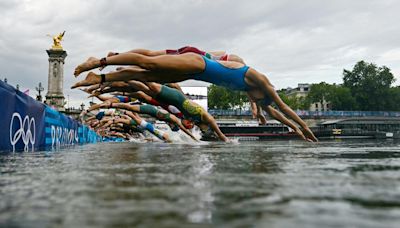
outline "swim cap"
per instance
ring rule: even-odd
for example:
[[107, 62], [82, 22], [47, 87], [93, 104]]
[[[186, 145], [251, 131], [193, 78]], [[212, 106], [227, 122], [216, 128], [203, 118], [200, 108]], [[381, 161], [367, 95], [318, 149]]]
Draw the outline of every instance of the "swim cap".
[[96, 119], [99, 120], [100, 120], [104, 117], [105, 113], [106, 112], [102, 111], [96, 114]]
[[172, 131], [179, 131], [179, 129], [180, 129], [178, 125], [173, 123], [168, 123], [168, 124]]
[[182, 119], [181, 122], [184, 127], [188, 129], [192, 129], [194, 126], [194, 122], [187, 119]]

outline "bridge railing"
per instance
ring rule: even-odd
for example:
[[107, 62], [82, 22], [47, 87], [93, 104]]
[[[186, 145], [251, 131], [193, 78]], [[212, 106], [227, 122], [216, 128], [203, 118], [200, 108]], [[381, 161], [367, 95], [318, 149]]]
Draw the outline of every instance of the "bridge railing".
[[[312, 117], [316, 118], [321, 117], [400, 117], [400, 112], [382, 111], [314, 111], [298, 110], [294, 112], [296, 112], [298, 116], [305, 117]], [[235, 110], [213, 109], [209, 109], [209, 114], [216, 116], [248, 116], [252, 115], [251, 110], [241, 110], [239, 109]]]
[[295, 112], [300, 116], [311, 117], [315, 117], [319, 116], [324, 117], [400, 117], [400, 112], [382, 111], [303, 111], [299, 110]]
[[247, 116], [252, 115], [251, 111], [249, 110], [242, 110], [238, 109], [234, 110], [226, 109], [209, 109], [208, 111], [211, 115], [216, 116]]

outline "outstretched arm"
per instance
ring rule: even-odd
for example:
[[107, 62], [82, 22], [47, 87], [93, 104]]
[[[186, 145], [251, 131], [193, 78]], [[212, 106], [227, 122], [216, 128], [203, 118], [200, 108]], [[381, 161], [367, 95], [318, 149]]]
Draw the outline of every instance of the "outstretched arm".
[[283, 115], [280, 112], [269, 105], [265, 107], [264, 106], [265, 111], [273, 118], [286, 125], [293, 129], [296, 133], [296, 134], [300, 136], [303, 140], [310, 141], [310, 139], [307, 139], [299, 128]]
[[126, 93], [124, 92], [128, 93], [132, 91], [129, 87], [109, 87], [102, 90], [98, 91], [95, 91], [99, 94], [109, 93], [118, 91], [119, 92]]
[[[259, 83], [263, 83], [262, 85], [266, 90], [268, 96], [274, 101], [281, 111], [298, 124], [302, 127], [301, 131], [302, 131], [306, 138], [316, 142], [318, 140], [314, 135], [313, 133], [304, 121], [286, 104], [284, 103], [277, 93], [274, 88], [268, 81], [269, 80], [264, 80]], [[267, 78], [264, 75], [265, 79]]]
[[100, 101], [104, 101], [109, 100], [114, 98], [112, 97], [99, 94], [96, 93], [96, 94], [91, 95], [97, 97]]
[[139, 105], [131, 105], [127, 103], [113, 103], [111, 107], [114, 108], [124, 109], [127, 110], [135, 112], [140, 112], [140, 108]]
[[199, 140], [195, 137], [194, 136], [189, 130], [184, 127], [180, 120], [181, 119], [178, 119], [175, 115], [171, 114], [170, 115], [171, 119], [174, 123], [178, 125], [181, 130], [185, 132], [188, 136], [190, 136], [193, 140], [197, 141]]
[[151, 123], [149, 123], [142, 119], [136, 114], [128, 111], [128, 112], [125, 113], [134, 120], [136, 124], [141, 126], [144, 130], [145, 129], [160, 139], [166, 142], [171, 142], [171, 141], [168, 134], [155, 128]]
[[262, 109], [263, 108], [258, 105], [256, 105], [257, 111], [257, 117], [260, 123], [263, 125], [267, 124], [267, 120], [262, 110]]
[[[311, 130], [303, 120], [286, 104], [279, 98], [279, 99], [281, 103], [279, 104], [277, 104], [280, 109], [281, 110], [293, 120], [301, 126], [302, 128], [301, 130], [306, 137], [306, 138], [311, 140], [312, 141], [317, 142], [318, 140], [315, 136]], [[279, 97], [278, 94], [277, 96]]]
[[225, 142], [230, 142], [230, 141], [222, 132], [219, 128], [215, 120], [210, 114], [206, 113], [207, 114], [203, 115], [203, 121], [209, 124], [209, 125], [221, 140]]
[[102, 103], [98, 104], [95, 104], [88, 108], [88, 112], [98, 109], [105, 107], [109, 107], [112, 103], [118, 102], [120, 101], [116, 98], [110, 97], [112, 98], [110, 98], [106, 100]]
[[265, 116], [264, 115], [262, 111], [262, 107], [258, 106], [254, 100], [251, 97], [247, 92], [246, 94], [250, 103], [250, 105], [252, 113], [253, 118], [259, 119], [257, 120], [263, 125], [265, 125], [267, 121]]

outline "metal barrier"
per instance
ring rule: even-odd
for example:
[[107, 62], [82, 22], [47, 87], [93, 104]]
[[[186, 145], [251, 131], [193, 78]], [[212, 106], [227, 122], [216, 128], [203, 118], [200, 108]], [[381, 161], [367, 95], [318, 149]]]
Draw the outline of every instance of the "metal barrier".
[[0, 151], [33, 151], [38, 149], [49, 148], [85, 143], [93, 143], [101, 140], [101, 137], [84, 125], [61, 113], [35, 100], [29, 96], [0, 81], [0, 110], [0, 136]]

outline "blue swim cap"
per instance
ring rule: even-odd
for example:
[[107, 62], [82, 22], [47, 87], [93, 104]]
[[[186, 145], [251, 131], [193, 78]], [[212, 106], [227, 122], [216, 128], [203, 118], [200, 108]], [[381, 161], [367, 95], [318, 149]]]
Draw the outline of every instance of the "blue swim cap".
[[168, 123], [168, 124], [172, 131], [179, 131], [180, 129], [178, 125], [173, 123]]
[[96, 119], [99, 120], [100, 120], [104, 117], [105, 113], [106, 112], [102, 111], [96, 114]]

